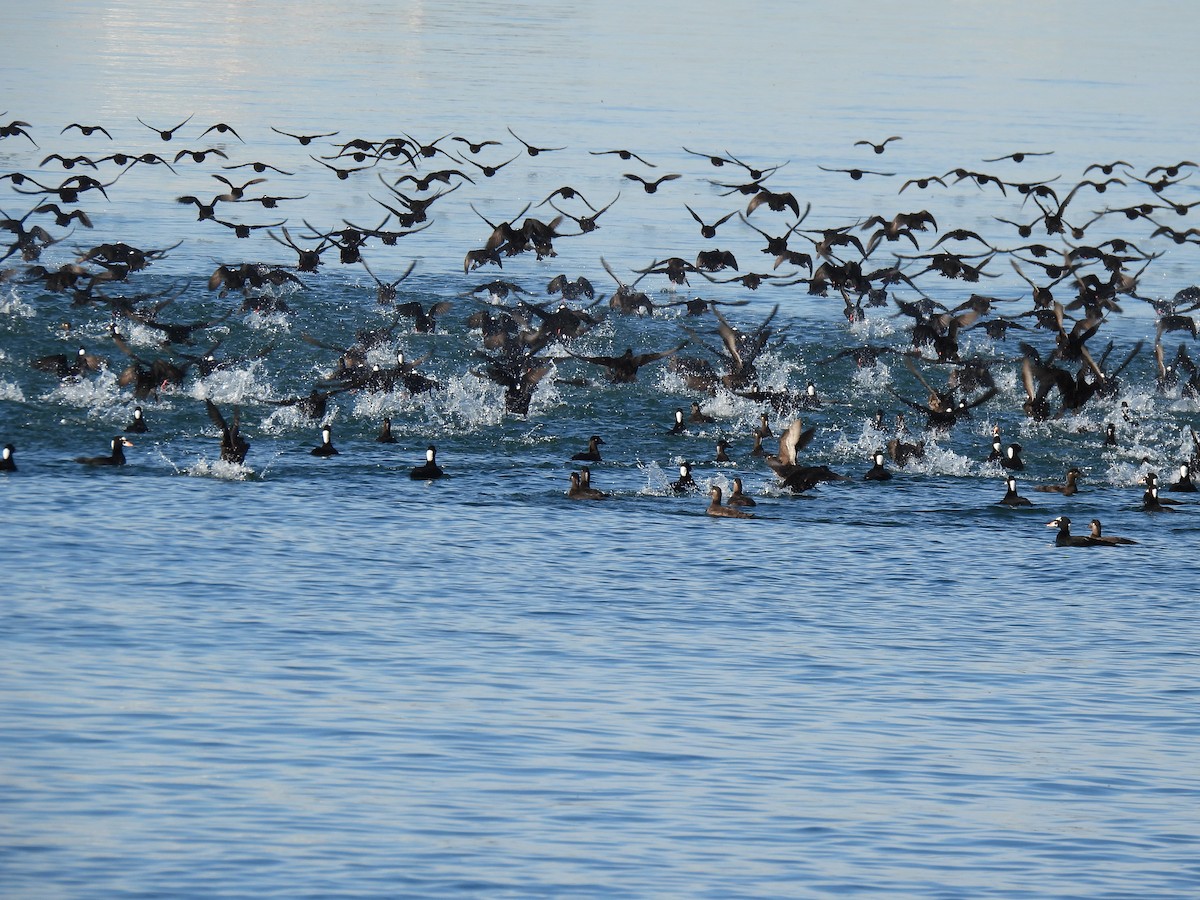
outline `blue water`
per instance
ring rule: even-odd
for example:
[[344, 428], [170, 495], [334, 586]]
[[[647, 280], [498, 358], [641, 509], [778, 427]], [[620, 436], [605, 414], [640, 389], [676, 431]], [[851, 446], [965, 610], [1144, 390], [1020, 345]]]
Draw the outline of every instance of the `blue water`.
[[[909, 410], [908, 439], [926, 439], [928, 452], [882, 485], [861, 480], [907, 399], [926, 395], [898, 355], [861, 370], [837, 352], [864, 343], [907, 349], [910, 323], [891, 303], [847, 324], [841, 298], [783, 285], [638, 282], [657, 305], [702, 295], [748, 331], [778, 307], [759, 382], [774, 391], [816, 385], [824, 405], [797, 413], [818, 432], [802, 456], [850, 477], [794, 497], [749, 450], [762, 411], [777, 436], [793, 417], [731, 393], [694, 391], [660, 361], [626, 385], [569, 356], [669, 349], [711, 359], [717, 321], [666, 306], [648, 317], [611, 312], [589, 333], [546, 350], [558, 359], [523, 416], [506, 413], [501, 389], [478, 376], [480, 337], [466, 319], [503, 301], [475, 288], [502, 277], [544, 302], [553, 275], [586, 276], [604, 296], [615, 289], [601, 258], [628, 284], [655, 259], [729, 248], [744, 272], [774, 273], [761, 236], [735, 216], [706, 242], [683, 204], [710, 222], [747, 204], [708, 183], [745, 179], [682, 148], [781, 167], [766, 183], [813, 207], [802, 228], [857, 226], [872, 215], [929, 209], [939, 228], [871, 254], [879, 267], [960, 227], [1008, 248], [1021, 242], [997, 218], [1033, 220], [1030, 201], [966, 182], [897, 192], [903, 181], [966, 166], [1016, 182], [1050, 178], [1061, 199], [1094, 162], [1131, 161], [1125, 185], [1073, 199], [1081, 218], [1149, 196], [1131, 177], [1196, 155], [1177, 122], [1190, 101], [1174, 78], [1191, 45], [1172, 5], [1065, 4], [1050, 10], [964, 2], [801, 14], [790, 4], [580, 6], [350, 3], [339, 6], [49, 3], [9, 18], [0, 107], [31, 133], [0, 139], [0, 170], [54, 183], [78, 171], [111, 181], [120, 168], [62, 170], [45, 156], [219, 148], [230, 158], [130, 168], [101, 197], [83, 195], [94, 229], [29, 217], [61, 239], [0, 282], [0, 443], [15, 443], [18, 471], [0, 477], [0, 894], [6, 897], [1194, 897], [1200, 888], [1196, 500], [1167, 515], [1142, 513], [1140, 477], [1155, 469], [1168, 484], [1191, 451], [1198, 401], [1156, 384], [1156, 312], [1126, 296], [1089, 346], [1114, 345], [1110, 367], [1143, 342], [1116, 395], [1044, 423], [1023, 415], [1018, 340], [1053, 348], [1050, 332], [962, 333], [962, 356], [989, 362], [998, 395], [947, 434], [927, 433]], [[362, 250], [372, 273], [390, 283], [416, 261], [397, 301], [450, 302], [431, 334], [404, 317], [370, 360], [387, 367], [398, 349], [443, 387], [428, 395], [363, 390], [333, 395], [321, 421], [275, 402], [304, 395], [333, 368], [339, 348], [394, 319], [366, 269], [326, 252], [320, 271], [268, 292], [292, 311], [256, 314], [205, 286], [218, 264], [297, 262], [262, 229], [241, 240], [174, 198], [211, 195], [254, 174], [220, 167], [259, 159], [285, 169], [252, 190], [303, 200], [218, 206], [219, 215], [248, 225], [286, 221], [290, 235], [381, 222], [388, 180], [414, 170], [393, 160], [340, 181], [314, 160], [352, 137], [499, 139], [488, 162], [517, 158], [493, 178], [445, 157], [421, 161], [417, 174], [454, 166], [475, 178], [431, 206], [429, 230]], [[180, 349], [142, 322], [114, 320], [138, 356], [267, 354], [138, 400], [116, 378], [129, 361], [109, 337], [109, 307], [78, 304], [26, 277], [30, 264], [55, 268], [108, 240], [168, 254], [98, 294], [177, 296], [159, 317], [178, 324], [226, 318]], [[567, 184], [607, 211], [592, 234], [555, 239], [556, 257], [517, 256], [465, 273], [462, 258], [499, 222]], [[1199, 281], [1194, 245], [1150, 236], [1156, 225], [1109, 216], [1087, 230], [1087, 242], [1123, 236], [1153, 254], [1137, 293], [1157, 300]], [[1006, 316], [1030, 309], [1029, 289], [1000, 254], [979, 284], [922, 275], [918, 287], [950, 308], [974, 292], [998, 296]], [[752, 522], [710, 519], [703, 490], [677, 497], [668, 487], [685, 460], [702, 488], [741, 479], [758, 504]], [[1033, 509], [1000, 508], [1003, 470], [987, 460], [993, 426], [1025, 449], [1019, 484]], [[1056, 548], [1046, 522], [1061, 513], [1139, 542], [1118, 548]], [[571, 458], [596, 433], [606, 441], [591, 479], [610, 499], [588, 504], [566, 498]], [[240, 419], [251, 448], [243, 466], [221, 462], [204, 398]], [[149, 425], [117, 469], [84, 468], [73, 457], [101, 454], [141, 402]], [[61, 381], [28, 361], [83, 345], [106, 360], [100, 372]], [[717, 420], [669, 435], [673, 412], [695, 400]], [[1075, 497], [1034, 492], [1073, 464], [1085, 473]], [[432, 442], [448, 477], [429, 483], [407, 477]], [[4, 181], [0, 209], [18, 219], [40, 201]], [[796, 219], [762, 206], [747, 221], [777, 235]], [[648, 194], [623, 173], [682, 176]], [[59, 131], [71, 122], [106, 126], [114, 139]], [[657, 169], [588, 151], [630, 148]], [[896, 172], [855, 181], [817, 166]], [[327, 421], [339, 456], [312, 457]], [[1161, 335], [1168, 356], [1195, 341], [1177, 330]], [[1170, 188], [1172, 202], [1196, 201], [1194, 177]], [[567, 148], [529, 158], [507, 128], [538, 146]], [[168, 144], [139, 122], [169, 128], [195, 114]], [[878, 156], [854, 141], [903, 135]], [[944, 385], [950, 367], [921, 361], [924, 378]], [[297, 134], [339, 131], [304, 147], [270, 127]], [[229, 122], [245, 143], [201, 130]], [[388, 415], [398, 444], [373, 440]], [[1105, 423], [1118, 424], [1118, 447], [1103, 446]], [[983, 163], [1018, 150], [1054, 155]], [[723, 435], [734, 462], [711, 461]]]

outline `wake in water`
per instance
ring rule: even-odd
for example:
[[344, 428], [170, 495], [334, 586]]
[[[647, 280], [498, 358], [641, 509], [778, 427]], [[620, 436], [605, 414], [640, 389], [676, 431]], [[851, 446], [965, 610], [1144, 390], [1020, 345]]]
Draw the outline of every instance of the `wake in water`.
[[[335, 191], [327, 179], [348, 147], [321, 138], [323, 161], [275, 133], [266, 145], [225, 148], [279, 159], [278, 170], [238, 180], [195, 159], [190, 180], [213, 176], [224, 186], [214, 198], [194, 187], [187, 203], [109, 185], [112, 203], [142, 203], [153, 241], [124, 240], [100, 208], [91, 214], [95, 235], [16, 226], [0, 313], [10, 325], [0, 348], [0, 401], [18, 413], [33, 395], [44, 409], [28, 440], [56, 442], [64, 422], [80, 419], [106, 431], [127, 421], [133, 404], [145, 405], [162, 462], [176, 473], [241, 481], [301, 452], [328, 426], [348, 450], [369, 446], [385, 421], [406, 455], [436, 441], [469, 453], [511, 454], [538, 466], [561, 445], [604, 433], [618, 464], [644, 472], [639, 495], [668, 496], [679, 465], [692, 465], [700, 488], [730, 488], [727, 472], [742, 471], [765, 492], [780, 494], [781, 473], [826, 469], [832, 479], [786, 481], [800, 490], [835, 490], [837, 476], [858, 480], [876, 453], [885, 452], [892, 470], [919, 479], [995, 479], [1001, 470], [986, 458], [993, 428], [1026, 449], [1026, 480], [1053, 482], [1077, 464], [1088, 482], [1124, 486], [1200, 454], [1193, 429], [1200, 378], [1188, 352], [1200, 290], [1180, 284], [1159, 299], [1141, 293], [1160, 257], [1189, 252], [1186, 233], [1122, 214], [1151, 201], [1178, 214], [1169, 198], [1188, 189], [1183, 175], [1123, 172], [1121, 181], [1027, 179], [1006, 156], [994, 161], [1003, 174], [951, 170], [936, 194], [914, 174], [897, 194], [866, 193], [864, 213], [850, 222], [828, 218], [785, 186], [798, 170], [722, 156], [725, 178], [695, 167], [704, 154], [680, 153], [670, 162], [681, 171], [596, 210], [580, 188], [559, 186], [546, 197], [513, 204], [500, 186], [539, 185], [539, 166], [529, 161], [521, 182], [472, 180], [457, 163], [403, 137], [357, 142], [368, 176], [339, 161]], [[206, 400], [242, 420], [261, 471], [228, 459], [173, 462], [213, 436], [204, 421]], [[32, 194], [91, 206], [90, 181], [56, 175], [30, 157]], [[576, 160], [589, 188], [613, 178], [593, 154]], [[101, 362], [95, 371], [67, 372], [81, 342]], [[883, 179], [864, 170], [828, 167], [817, 178]], [[673, 415], [694, 407], [704, 414], [673, 429]], [[457, 246], [458, 262], [446, 266], [446, 245]], [[169, 265], [191, 279], [154, 274]], [[1101, 442], [1110, 423], [1120, 439]], [[254, 209], [279, 211], [259, 222]]]

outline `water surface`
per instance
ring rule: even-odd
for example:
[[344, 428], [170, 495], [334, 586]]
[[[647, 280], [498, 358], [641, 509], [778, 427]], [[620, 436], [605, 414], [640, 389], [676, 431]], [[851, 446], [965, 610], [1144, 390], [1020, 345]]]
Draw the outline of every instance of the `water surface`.
[[[477, 377], [479, 283], [510, 278], [537, 297], [558, 272], [614, 290], [601, 256], [629, 283], [655, 259], [728, 247], [746, 271], [772, 272], [761, 235], [735, 217], [704, 243], [683, 204], [713, 219], [746, 204], [708, 183], [743, 178], [682, 148], [782, 167], [768, 182], [813, 205], [806, 227], [831, 228], [927, 207], [940, 224], [1016, 244], [1001, 218], [1033, 220], [1030, 203], [967, 183], [897, 194], [901, 182], [962, 166], [1070, 188], [1092, 163], [1128, 159], [1135, 174], [1193, 157], [1176, 72], [1195, 30], [1173, 5], [1060, 4], [1050, 9], [965, 2], [802, 11], [790, 4], [514, 5], [353, 3], [324, 11], [277, 3], [116, 3], [47, 4], [11, 17], [0, 105], [34, 135], [0, 140], [0, 171], [62, 180], [45, 155], [219, 147], [230, 159], [130, 168], [102, 199], [83, 199], [96, 228], [59, 229], [40, 263], [56, 267], [105, 240], [173, 250], [127, 284], [130, 293], [179, 292], [162, 317], [181, 322], [232, 316], [209, 331], [224, 354], [272, 353], [143, 400], [149, 425], [121, 470], [87, 471], [72, 458], [99, 453], [129, 419], [136, 398], [115, 379], [126, 360], [108, 338], [109, 311], [13, 278], [0, 285], [0, 439], [17, 444], [19, 471], [0, 478], [4, 591], [0, 632], [0, 884], [14, 897], [648, 896], [1187, 897], [1197, 892], [1196, 511], [1141, 513], [1139, 478], [1154, 467], [1166, 478], [1190, 451], [1196, 400], [1156, 388], [1154, 309], [1132, 298], [1102, 326], [1118, 360], [1143, 341], [1118, 394], [1046, 423], [1022, 415], [1017, 340], [1053, 347], [1044, 331], [998, 341], [971, 331], [961, 349], [993, 366], [998, 396], [947, 435], [923, 435], [928, 455], [882, 486], [860, 480], [900, 410], [924, 391], [897, 356], [862, 371], [837, 351], [863, 343], [907, 346], [909, 322], [890, 305], [848, 325], [841, 298], [796, 286], [639, 282], [657, 304], [699, 296], [749, 304], [721, 309], [734, 325], [751, 330], [779, 306], [760, 377], [773, 390], [817, 384], [825, 405], [801, 414], [819, 430], [807, 454], [852, 478], [792, 497], [748, 450], [763, 405], [727, 393], [698, 394], [657, 363], [630, 385], [606, 385], [600, 371], [562, 355], [525, 416], [505, 415], [501, 390]], [[340, 456], [314, 459], [319, 423], [271, 402], [305, 394], [337, 358], [301, 335], [341, 348], [392, 318], [362, 265], [326, 264], [277, 293], [294, 312], [259, 316], [205, 286], [217, 264], [297, 262], [262, 229], [242, 241], [174, 198], [216, 194], [222, 165], [261, 159], [283, 167], [258, 189], [304, 199], [233, 212], [246, 224], [286, 220], [290, 234], [381, 221], [379, 170], [339, 180], [309, 156], [335, 153], [335, 141], [402, 135], [502, 140], [491, 161], [517, 160], [436, 202], [429, 230], [363, 250], [372, 272], [389, 282], [417, 262], [398, 299], [452, 303], [432, 335], [403, 320], [375, 362], [401, 350], [445, 386], [433, 396], [364, 391], [334, 395], [327, 414]], [[463, 257], [499, 222], [568, 184], [599, 206], [621, 195], [590, 236], [555, 240], [556, 257], [463, 272]], [[672, 306], [648, 317], [612, 315], [570, 348], [589, 355], [718, 342], [712, 316], [691, 321]], [[1138, 293], [1166, 298], [1197, 281], [1193, 246], [1149, 237], [1154, 225], [1105, 218], [1087, 239], [1126, 236], [1156, 254]], [[701, 493], [677, 497], [667, 487], [685, 460], [703, 487], [743, 478], [759, 520], [711, 521]], [[919, 286], [950, 308], [977, 290], [1029, 307], [1028, 287], [1000, 256], [981, 285], [924, 276]], [[1001, 509], [1001, 468], [986, 461], [993, 424], [1024, 446], [1030, 510]], [[1061, 513], [1138, 540], [1137, 546], [1079, 551], [1054, 547], [1046, 521]], [[221, 463], [202, 399], [241, 410], [251, 449], [245, 469]], [[565, 499], [570, 458], [596, 432], [607, 440], [592, 480], [613, 497], [588, 505]], [[84, 344], [110, 361], [101, 373], [63, 384], [27, 361]], [[1072, 202], [1090, 213], [1146, 194], [1131, 181]], [[695, 399], [718, 420], [668, 436], [673, 411]], [[431, 442], [450, 476], [434, 484], [407, 477]], [[118, 319], [135, 353], [165, 353], [153, 328]], [[1085, 491], [1068, 500], [1031, 491], [1083, 467]], [[19, 219], [36, 202], [5, 181], [0, 209]], [[795, 218], [760, 207], [748, 222], [780, 234]], [[652, 196], [622, 175], [680, 173]], [[59, 131], [71, 122], [105, 124], [113, 142]], [[340, 133], [306, 148], [270, 129]], [[198, 133], [218, 121], [234, 124], [245, 143]], [[633, 149], [657, 170], [588, 151]], [[817, 166], [896, 172], [857, 181]], [[720, 435], [731, 438], [734, 464], [710, 462]], [[397, 446], [373, 441], [383, 415], [392, 416]], [[853, 142], [902, 135], [879, 157]], [[567, 148], [529, 158], [507, 128], [538, 146]], [[169, 145], [137, 120], [165, 129], [192, 116]], [[1119, 423], [1119, 447], [1102, 446], [1105, 422]], [[1022, 149], [1053, 156], [982, 163]], [[1181, 181], [1170, 198], [1194, 202], [1194, 185]], [[922, 363], [924, 375], [942, 384], [949, 368]], [[792, 416], [767, 410], [776, 435]]]

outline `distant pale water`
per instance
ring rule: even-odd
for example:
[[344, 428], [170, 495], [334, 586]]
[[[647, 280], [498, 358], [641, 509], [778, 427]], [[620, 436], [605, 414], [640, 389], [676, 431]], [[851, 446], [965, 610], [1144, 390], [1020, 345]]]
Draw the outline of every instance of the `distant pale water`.
[[[354, 3], [327, 10], [283, 4], [48, 4], [10, 17], [0, 97], [0, 206], [4, 219], [0, 291], [0, 446], [12, 442], [17, 471], [0, 473], [0, 894], [6, 897], [1193, 897], [1200, 887], [1196, 565], [1198, 500], [1167, 489], [1196, 449], [1191, 359], [1190, 296], [1196, 282], [1194, 142], [1179, 128], [1189, 100], [1174, 83], [1192, 40], [1176, 7], [1061, 4], [1049, 9], [969, 3], [806, 11], [785, 4], [562, 7]], [[521, 413], [493, 379], [480, 314], [510, 312], [529, 336], [562, 302], [598, 321], [539, 346], [546, 368]], [[1026, 415], [1026, 342], [1047, 366], [1089, 327], [1088, 356], [1059, 364], [1086, 389], [1103, 373], [1116, 386], [1059, 415], [1065, 385], [1047, 386], [1049, 418]], [[795, 416], [816, 429], [799, 458], [847, 477], [794, 495], [750, 448], [765, 412], [770, 454]], [[470, 265], [500, 223], [560, 217], [552, 245]], [[764, 339], [745, 384], [698, 386], [697, 366], [728, 372], [730, 330]], [[994, 429], [1026, 459], [1016, 478], [1031, 507], [1003, 507], [1005, 468], [989, 459]], [[1063, 514], [1081, 536], [1095, 517], [1127, 547], [1057, 547], [1047, 522]], [[710, 485], [729, 495], [736, 476], [756, 503], [753, 521], [706, 517]], [[850, 261], [885, 295], [809, 285], [820, 265]], [[925, 428], [931, 391], [982, 401], [947, 432]], [[139, 405], [146, 421], [119, 467], [80, 465], [124, 433]], [[678, 349], [619, 384], [593, 360]], [[913, 341], [914, 324], [945, 330], [955, 318], [958, 364]], [[62, 378], [31, 361], [84, 348], [98, 368]], [[1090, 322], [1077, 297], [1099, 295], [1114, 272], [1137, 277]], [[221, 459], [220, 428], [205, 400], [250, 443], [244, 464]], [[1175, 512], [1143, 512], [1143, 480], [1153, 470]], [[868, 220], [921, 211], [933, 221], [889, 236]], [[584, 464], [603, 502], [568, 499], [569, 474]], [[611, 309], [618, 283], [646, 294], [651, 315]], [[702, 250], [728, 250], [738, 267], [701, 272], [691, 265]], [[590, 281], [593, 298], [547, 293], [557, 274]], [[354, 139], [407, 147], [401, 156], [353, 158]], [[1065, 326], [1057, 340], [1051, 301], [1038, 318], [1031, 285], [1052, 290]], [[432, 443], [446, 478], [410, 479]], [[1043, 492], [1074, 466], [1082, 473], [1077, 495]], [[753, 183], [794, 199], [776, 208], [739, 189]], [[65, 179], [82, 174], [105, 186], [64, 197]], [[236, 273], [278, 273], [277, 282], [241, 290]], [[120, 245], [158, 253], [126, 272]], [[924, 450], [903, 465], [886, 452], [891, 441]], [[942, 252], [981, 272], [947, 278]], [[892, 479], [864, 480], [879, 449]], [[721, 304], [695, 317], [682, 303], [698, 297]], [[601, 435], [600, 461], [570, 459]], [[338, 455], [314, 457], [326, 424]], [[59, 224], [45, 202], [88, 215]], [[695, 402], [710, 420], [671, 424]], [[319, 249], [321, 265], [305, 272], [298, 249]], [[972, 294], [990, 299], [983, 313], [960, 315]], [[672, 256], [684, 263], [685, 284], [663, 274]], [[688, 462], [698, 489], [671, 489]], [[424, 221], [399, 221], [436, 193]], [[131, 364], [155, 378], [121, 384]], [[376, 441], [386, 416], [397, 443]]]

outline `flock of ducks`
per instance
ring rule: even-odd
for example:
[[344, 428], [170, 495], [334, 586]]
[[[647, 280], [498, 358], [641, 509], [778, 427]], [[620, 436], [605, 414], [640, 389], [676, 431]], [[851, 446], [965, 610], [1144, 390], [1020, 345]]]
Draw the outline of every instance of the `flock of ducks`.
[[[1124, 161], [1092, 163], [1075, 179], [1022, 177], [1020, 166], [1052, 157], [1051, 151], [1019, 151], [981, 160], [1000, 171], [969, 166], [916, 175], [852, 165], [815, 167], [860, 183], [900, 178], [896, 198], [908, 207], [816, 227], [787, 161], [763, 165], [733, 155], [682, 148], [683, 155], [724, 178], [660, 171], [649, 153], [596, 147], [588, 155], [638, 169], [610, 175], [617, 196], [594, 206], [579, 188], [564, 184], [509, 216], [486, 215], [474, 205], [482, 183], [507, 169], [568, 148], [533, 144], [508, 128], [506, 137], [481, 140], [451, 133], [426, 142], [406, 134], [347, 138], [336, 131], [269, 130], [313, 162], [306, 172], [252, 158], [247, 129], [186, 118], [169, 127], [136, 119], [157, 150], [115, 149], [114, 128], [80, 122], [49, 130], [18, 118], [0, 125], [0, 160], [26, 155], [29, 166], [0, 173], [10, 195], [0, 203], [0, 280], [46, 304], [65, 299], [73, 317], [103, 316], [117, 363], [87, 349], [37, 356], [31, 366], [59, 380], [85, 379], [105, 368], [120, 372], [119, 385], [140, 402], [181, 386], [187, 378], [268, 358], [271, 353], [225, 355], [213, 329], [229, 329], [235, 314], [291, 312], [285, 298], [330, 265], [357, 267], [369, 278], [376, 303], [393, 314], [386, 327], [360, 329], [351, 347], [303, 337], [338, 358], [304, 395], [262, 403], [290, 405], [312, 420], [323, 420], [328, 399], [342, 393], [398, 390], [414, 396], [441, 389], [438, 379], [398, 352], [391, 367], [371, 361], [401, 333], [436, 334], [464, 301], [476, 307], [464, 321], [476, 339], [471, 375], [500, 386], [507, 415], [528, 415], [533, 394], [546, 377], [586, 387], [588, 378], [563, 378], [557, 368], [568, 360], [616, 385], [634, 384], [645, 367], [666, 364], [692, 392], [727, 393], [762, 405], [786, 421], [776, 453], [763, 452], [767, 412], [753, 448], [784, 489], [798, 494], [847, 477], [802, 457], [816, 432], [797, 413], [821, 407], [816, 387], [771, 389], [761, 385], [760, 358], [781, 339], [773, 322], [780, 305], [756, 321], [735, 323], [733, 310], [750, 302], [728, 294], [768, 289], [783, 297], [832, 298], [852, 330], [872, 310], [887, 310], [904, 325], [901, 341], [847, 346], [820, 363], [850, 359], [861, 370], [894, 356], [927, 394], [921, 400], [890, 391], [928, 437], [947, 432], [999, 398], [995, 360], [967, 352], [963, 338], [978, 329], [997, 343], [1023, 331], [1015, 364], [1023, 397], [1020, 414], [1032, 421], [1055, 421], [1121, 395], [1122, 378], [1146, 348], [1146, 339], [1119, 353], [1103, 327], [1132, 303], [1153, 313], [1154, 390], [1163, 398], [1200, 398], [1200, 371], [1186, 348], [1197, 335], [1200, 287], [1184, 286], [1166, 299], [1145, 292], [1146, 271], [1165, 253], [1200, 243], [1200, 230], [1179, 225], [1200, 202], [1186, 199], [1197, 164], [1186, 160], [1139, 169]], [[407, 285], [415, 259], [396, 278], [378, 276], [366, 256], [433, 228], [442, 205], [467, 199], [483, 240], [464, 250], [461, 278], [488, 267], [507, 275], [519, 256], [544, 261], [610, 223], [626, 186], [674, 207], [697, 228], [699, 250], [638, 262], [623, 275], [603, 257], [596, 261], [614, 284], [606, 297], [586, 275], [556, 274], [546, 285], [549, 304], [512, 277], [484, 281], [454, 299], [429, 303]], [[146, 272], [186, 240], [186, 229], [224, 229], [240, 242], [262, 233], [290, 260], [227, 259], [206, 276], [207, 290], [242, 303], [192, 322], [171, 315], [187, 288], [146, 287]], [[169, 204], [196, 214], [160, 247], [143, 249], [119, 240], [85, 241], [120, 197], [123, 177], [137, 168], [153, 168], [210, 188], [176, 195]], [[311, 192], [268, 188], [306, 177], [366, 185], [368, 226], [346, 220], [320, 226], [291, 213]], [[585, 352], [579, 340], [610, 316], [667, 315], [678, 316], [679, 336], [667, 346], [608, 353]], [[986, 227], [949, 227], [911, 197], [968, 191], [996, 207]], [[883, 482], [925, 452], [923, 438], [908, 431], [900, 415], [894, 436], [873, 454], [864, 480]], [[209, 399], [205, 415], [220, 434], [221, 459], [242, 465], [249, 449], [237, 407], [229, 418]], [[752, 518], [739, 477], [727, 499], [720, 485], [709, 486], [708, 516]], [[1103, 535], [1098, 519], [1087, 536], [1071, 534], [1069, 517], [1053, 520], [1062, 547], [1121, 546], [1131, 540]], [[86, 466], [122, 466], [131, 443], [124, 433], [111, 439], [109, 454], [76, 459]], [[570, 474], [570, 499], [604, 499], [586, 466]], [[688, 181], [722, 207], [706, 214], [670, 194]], [[135, 350], [125, 332], [135, 325], [162, 335], [162, 353]], [[1022, 469], [1019, 443], [1002, 447], [997, 430], [991, 459], [1010, 472]], [[857, 141], [849, 151], [894, 156], [902, 136]], [[1189, 491], [1200, 448], [1193, 429], [1194, 454], [1180, 465], [1172, 490]], [[1149, 473], [1143, 510], [1174, 511]], [[1072, 466], [1063, 485], [1038, 485], [1037, 490], [1072, 496], [1083, 473]], [[91, 141], [89, 153], [44, 152], [43, 142]], [[594, 434], [572, 462], [598, 463], [604, 439]], [[413, 479], [442, 477], [432, 444]], [[325, 422], [312, 456], [335, 456], [331, 425]], [[671, 433], [709, 418], [693, 400], [690, 420], [678, 409]], [[1030, 506], [1008, 473], [1002, 506]], [[759, 241], [770, 266], [746, 266], [746, 246]], [[721, 299], [677, 298], [702, 281]], [[1004, 276], [1018, 287], [982, 294], [977, 286]], [[5, 446], [0, 471], [16, 471], [13, 445]], [[126, 435], [147, 429], [140, 405]], [[696, 487], [686, 463], [676, 490]], [[395, 443], [387, 418], [376, 440]], [[191, 347], [207, 339], [212, 347], [199, 355]], [[723, 437], [715, 459], [728, 460]]]

